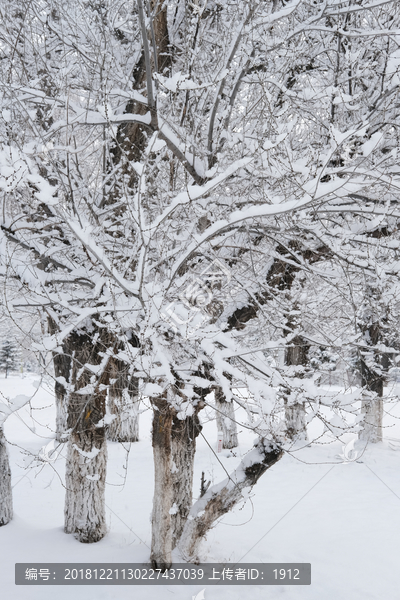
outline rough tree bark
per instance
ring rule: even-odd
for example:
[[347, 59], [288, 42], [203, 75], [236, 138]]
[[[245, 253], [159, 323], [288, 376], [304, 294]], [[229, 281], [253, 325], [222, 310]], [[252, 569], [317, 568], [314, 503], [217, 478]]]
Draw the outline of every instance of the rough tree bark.
[[152, 539], [151, 560], [153, 565], [158, 568], [165, 569], [171, 564], [171, 553], [180, 538], [192, 504], [193, 470], [196, 447], [196, 439], [202, 428], [198, 415], [199, 410], [204, 406], [200, 400], [194, 408], [194, 413], [184, 419], [179, 419], [176, 411], [171, 405], [173, 401], [172, 394], [179, 394], [179, 381], [176, 388], [169, 387], [163, 397], [152, 399], [154, 413], [152, 435], [155, 476], [155, 484], [152, 520]]
[[173, 501], [171, 522], [172, 530], [172, 548], [175, 548], [180, 538], [192, 504], [193, 476], [194, 462], [196, 447], [196, 439], [202, 428], [198, 415], [199, 405], [198, 404], [193, 415], [182, 420], [174, 417], [172, 423], [171, 435], [172, 469]]
[[12, 519], [13, 515], [12, 491], [11, 484], [11, 473], [7, 448], [3, 428], [0, 426], [0, 526], [6, 525]]
[[154, 490], [152, 520], [151, 562], [154, 568], [167, 569], [172, 565], [172, 516], [171, 512], [173, 504], [173, 484], [172, 445], [171, 441], [172, 423], [174, 412], [165, 398], [152, 398], [153, 410], [152, 440], [154, 463]]
[[360, 352], [360, 364], [361, 384], [364, 389], [362, 398], [361, 409], [361, 413], [364, 415], [362, 427], [359, 434], [359, 439], [363, 441], [368, 441], [374, 443], [382, 441], [383, 433], [382, 429], [383, 423], [383, 403], [384, 371], [381, 362], [381, 356], [374, 346], [382, 342], [382, 326], [380, 321], [381, 317], [375, 309], [381, 295], [378, 289], [369, 286], [366, 291], [365, 305], [363, 308], [363, 322], [361, 326], [364, 342], [366, 347]]
[[[306, 412], [304, 402], [291, 402], [289, 398], [285, 398], [286, 435], [291, 439], [307, 439]], [[305, 366], [307, 362], [309, 348], [309, 344], [300, 336], [296, 336], [285, 349], [285, 366]], [[305, 374], [300, 370], [296, 375], [300, 378]]]
[[110, 379], [115, 381], [109, 386], [108, 395], [108, 405], [109, 411], [114, 417], [113, 421], [107, 426], [107, 437], [110, 441], [119, 442], [137, 442], [139, 439], [139, 395], [138, 390], [139, 384], [138, 379], [129, 374], [129, 366], [122, 362], [115, 359], [110, 362]]
[[217, 429], [223, 433], [223, 449], [231, 449], [238, 446], [237, 426], [235, 418], [234, 407], [233, 402], [227, 402], [224, 395], [221, 387], [217, 387], [214, 392], [215, 398]]
[[104, 497], [107, 455], [107, 451], [104, 422], [106, 393], [109, 374], [107, 370], [109, 358], [105, 353], [111, 342], [105, 330], [99, 330], [96, 343], [92, 332], [71, 334], [70, 339], [75, 348], [72, 360], [72, 373], [71, 382], [75, 390], [70, 393], [68, 416], [68, 426], [71, 430], [68, 445], [66, 471], [65, 532], [74, 534], [80, 542], [89, 543], [100, 541], [106, 532], [105, 507]]
[[246, 455], [237, 469], [222, 483], [210, 487], [207, 491], [193, 506], [184, 527], [178, 547], [184, 559], [190, 562], [199, 562], [198, 554], [200, 545], [207, 533], [214, 525], [218, 519], [229, 511], [239, 502], [243, 499], [242, 490], [253, 487], [261, 476], [282, 457], [283, 451], [272, 444], [260, 440], [250, 453]]
[[[56, 440], [60, 442], [65, 442], [68, 428], [67, 422], [68, 418], [68, 392], [66, 388], [60, 381], [62, 377], [66, 384], [70, 382], [71, 360], [71, 353], [73, 349], [69, 348], [69, 342], [68, 338], [61, 344], [62, 352], [53, 352], [53, 362], [55, 378], [55, 395], [56, 417]], [[54, 320], [48, 317], [48, 326], [49, 334], [54, 336], [58, 329]]]

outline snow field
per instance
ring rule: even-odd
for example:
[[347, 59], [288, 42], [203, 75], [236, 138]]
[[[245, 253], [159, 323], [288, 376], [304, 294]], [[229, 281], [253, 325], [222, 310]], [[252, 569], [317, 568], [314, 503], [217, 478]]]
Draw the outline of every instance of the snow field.
[[[250, 494], [250, 498], [224, 517], [208, 536], [202, 547], [202, 560], [209, 562], [312, 562], [312, 586], [249, 587], [189, 585], [185, 586], [118, 586], [38, 587], [14, 586], [14, 566], [16, 562], [146, 562], [149, 556], [153, 479], [150, 409], [141, 415], [139, 443], [129, 445], [108, 443], [109, 455], [106, 496], [109, 535], [96, 544], [84, 545], [63, 532], [65, 446], [54, 461], [39, 460], [37, 456], [51, 453], [55, 419], [51, 382], [43, 381], [36, 390], [40, 377], [13, 375], [0, 380], [1, 393], [11, 398], [18, 394], [33, 395], [31, 403], [8, 418], [5, 424], [5, 433], [9, 443], [14, 499], [14, 520], [0, 530], [0, 565], [1, 597], [10, 600], [64, 600], [130, 599], [159, 600], [171, 597], [180, 600], [189, 600], [205, 586], [205, 600], [236, 600], [245, 596], [253, 599], [312, 600], [367, 600], [394, 599], [398, 597], [398, 532], [400, 528], [400, 484], [399, 469], [400, 453], [395, 451], [400, 433], [400, 406], [391, 404], [385, 417], [385, 442], [368, 448], [357, 462], [343, 463], [343, 444], [325, 433], [320, 444], [296, 448], [292, 455], [287, 455], [264, 475]], [[215, 456], [202, 436], [198, 437], [194, 481], [194, 495], [198, 495], [202, 470], [212, 483], [218, 482], [234, 469], [239, 459], [252, 445], [254, 434], [243, 428], [239, 428], [240, 449]], [[208, 421], [205, 413], [203, 435], [214, 448], [217, 436], [215, 421]], [[322, 427], [318, 422], [311, 422], [310, 437], [316, 436]], [[345, 434], [344, 443], [354, 438], [354, 434]]]

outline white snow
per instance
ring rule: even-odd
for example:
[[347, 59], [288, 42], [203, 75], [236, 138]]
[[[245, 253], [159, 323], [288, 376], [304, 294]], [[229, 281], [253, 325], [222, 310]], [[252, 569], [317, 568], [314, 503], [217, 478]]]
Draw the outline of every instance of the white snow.
[[179, 510], [176, 504], [175, 502], [169, 511], [169, 515], [170, 514], [172, 515], [177, 514], [178, 510]]
[[[106, 500], [108, 535], [98, 544], [81, 544], [63, 531], [65, 444], [56, 460], [45, 462], [35, 460], [41, 448], [54, 439], [54, 410], [52, 406], [52, 382], [45, 382], [28, 404], [9, 416], [5, 423], [11, 462], [15, 517], [9, 524], [0, 528], [0, 565], [1, 597], [8, 600], [87, 600], [163, 600], [167, 598], [189, 600], [205, 587], [205, 600], [276, 600], [378, 600], [398, 598], [398, 532], [400, 528], [400, 453], [392, 450], [400, 440], [400, 406], [391, 404], [385, 417], [385, 441], [370, 447], [355, 461], [354, 434], [345, 434], [343, 443], [337, 441], [327, 432], [316, 445], [297, 449], [283, 458], [262, 477], [247, 499], [232, 512], [228, 513], [208, 535], [201, 551], [201, 559], [210, 562], [310, 562], [312, 566], [312, 585], [302, 587], [221, 587], [198, 585], [178, 586], [143, 586], [132, 588], [125, 586], [43, 587], [16, 587], [14, 583], [14, 566], [16, 562], [148, 562], [151, 537], [149, 518], [152, 506], [153, 476], [150, 410], [141, 415], [140, 442], [130, 445], [129, 456], [122, 444], [108, 443], [109, 463], [107, 473]], [[202, 470], [213, 485], [221, 482], [227, 475], [203, 438], [198, 436], [194, 480], [194, 497], [198, 498]], [[33, 377], [10, 376], [7, 380], [0, 375], [0, 392], [8, 398], [18, 394], [30, 397], [34, 394]], [[239, 428], [240, 448], [233, 454], [218, 454], [218, 460], [231, 473], [254, 442], [254, 432]], [[216, 436], [216, 422], [204, 422], [203, 434], [212, 443]], [[322, 434], [323, 424], [312, 422], [309, 426], [310, 438]]]
[[84, 451], [81, 449], [75, 444], [73, 446], [76, 451], [82, 456], [90, 460], [96, 457], [100, 451], [100, 449], [98, 448], [94, 448], [89, 452]]

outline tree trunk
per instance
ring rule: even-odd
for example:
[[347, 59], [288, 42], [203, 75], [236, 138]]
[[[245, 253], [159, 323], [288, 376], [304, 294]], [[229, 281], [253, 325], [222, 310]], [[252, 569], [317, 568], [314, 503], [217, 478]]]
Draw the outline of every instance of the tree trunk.
[[238, 446], [237, 426], [235, 418], [234, 407], [233, 402], [227, 402], [223, 393], [222, 388], [218, 387], [214, 391], [215, 397], [216, 413], [217, 429], [223, 433], [223, 449], [231, 449]]
[[[379, 364], [379, 358], [374, 351], [370, 352], [363, 352], [360, 360], [361, 380], [361, 384], [364, 389], [361, 406], [361, 412], [364, 416], [362, 428], [359, 434], [359, 440], [368, 441], [374, 443], [382, 441], [383, 409], [383, 398], [384, 374]], [[379, 334], [378, 327], [373, 325], [369, 327], [367, 339], [373, 344], [378, 343], [377, 337]]]
[[[292, 401], [289, 396], [284, 399], [285, 407], [286, 429], [286, 435], [291, 439], [301, 439], [306, 440], [308, 439], [306, 423], [306, 412], [304, 402]], [[306, 366], [308, 357], [309, 345], [301, 336], [296, 336], [290, 343], [285, 352], [285, 362], [286, 366]], [[300, 378], [304, 376], [304, 372], [301, 368], [295, 375]]]
[[223, 482], [209, 488], [203, 496], [194, 504], [186, 521], [181, 538], [178, 545], [183, 557], [190, 562], [199, 562], [198, 552], [200, 544], [208, 532], [214, 525], [218, 519], [232, 509], [237, 503], [243, 499], [242, 490], [254, 486], [263, 473], [277, 462], [283, 456], [283, 451], [270, 444], [260, 440], [250, 453], [246, 455], [237, 469]]
[[[56, 426], [56, 440], [60, 442], [66, 441], [68, 427], [67, 423], [68, 419], [68, 392], [65, 386], [60, 380], [62, 378], [67, 385], [70, 381], [71, 369], [71, 355], [74, 349], [70, 346], [68, 337], [62, 344], [62, 352], [53, 352], [53, 360], [54, 372], [56, 380], [55, 385]], [[48, 317], [48, 327], [50, 335], [53, 335], [59, 330], [54, 320]], [[72, 340], [75, 338], [72, 335]]]
[[[139, 441], [139, 410], [140, 402], [137, 394], [132, 393], [128, 388], [124, 388], [121, 393], [113, 394], [111, 389], [108, 398], [108, 405], [110, 414], [114, 415], [114, 420], [107, 426], [107, 437], [110, 441], [117, 442], [135, 442]], [[135, 388], [137, 389], [137, 382]]]
[[171, 553], [172, 549], [173, 475], [172, 451], [171, 442], [173, 411], [165, 399], [152, 399], [154, 411], [152, 433], [152, 439], [154, 462], [154, 493], [152, 517], [152, 536], [150, 560], [154, 568], [166, 569], [170, 567], [172, 563]]
[[12, 519], [13, 515], [12, 491], [11, 484], [11, 473], [7, 448], [3, 429], [0, 425], [0, 526], [6, 525]]
[[68, 418], [68, 397], [67, 392], [63, 386], [56, 381], [55, 388], [56, 414], [56, 440], [59, 442], [65, 442], [66, 440], [68, 428], [67, 424]]
[[298, 439], [308, 440], [308, 437], [306, 423], [306, 412], [304, 402], [295, 402], [291, 405], [289, 399], [285, 398], [285, 410], [286, 432], [287, 437], [293, 440]]
[[364, 416], [362, 428], [359, 434], [359, 440], [375, 443], [382, 441], [383, 409], [384, 370], [381, 363], [382, 359], [379, 353], [374, 347], [382, 342], [382, 330], [380, 319], [385, 320], [385, 315], [377, 313], [377, 309], [381, 295], [380, 290], [373, 286], [367, 286], [363, 309], [363, 322], [361, 327], [365, 345], [371, 347], [370, 351], [368, 347], [360, 352], [360, 364], [361, 384], [364, 389], [361, 406], [361, 412]]
[[128, 366], [120, 361], [113, 359], [110, 371], [110, 377], [113, 382], [109, 387], [108, 398], [108, 405], [109, 411], [114, 417], [113, 421], [107, 426], [107, 437], [110, 441], [119, 442], [137, 442], [139, 439], [139, 396], [138, 392], [139, 382], [137, 378], [130, 376]]
[[383, 437], [382, 427], [383, 415], [383, 402], [381, 397], [369, 394], [366, 390], [362, 395], [361, 412], [364, 416], [362, 429], [359, 434], [359, 439], [363, 441], [368, 441], [374, 443], [382, 441]]
[[[153, 399], [154, 414], [152, 436], [154, 458], [155, 480], [152, 520], [152, 537], [151, 560], [154, 567], [165, 569], [171, 565], [171, 553], [180, 538], [192, 504], [193, 470], [196, 445], [196, 439], [202, 429], [198, 415], [202, 403], [196, 405], [194, 414], [184, 419], [179, 419], [175, 409], [171, 407], [171, 402], [164, 398]], [[166, 394], [171, 394], [171, 387]]]
[[[65, 532], [74, 534], [79, 541], [86, 543], [98, 542], [106, 534], [105, 504], [104, 500], [107, 453], [104, 422], [106, 393], [109, 374], [107, 370], [109, 357], [100, 355], [107, 349], [107, 334], [101, 329], [95, 344], [92, 337], [86, 334], [73, 334], [69, 337], [75, 348], [73, 359], [71, 380], [74, 390], [70, 395], [68, 414], [68, 426], [71, 430], [68, 445], [66, 468]], [[97, 380], [92, 384], [94, 377], [93, 370], [97, 371]]]
[[[107, 455], [107, 448], [104, 433], [104, 428], [100, 428], [94, 433], [88, 430], [71, 434], [68, 446], [66, 470], [65, 528], [65, 533], [74, 533], [76, 538], [81, 542], [86, 543], [96, 542], [102, 539], [106, 533], [105, 506], [105, 486]], [[87, 396], [79, 396], [79, 407], [90, 406], [91, 398]], [[71, 397], [71, 402], [75, 402], [75, 398]]]
[[183, 529], [192, 505], [193, 477], [194, 462], [196, 447], [196, 439], [202, 428], [197, 412], [195, 414], [183, 420], [174, 417], [172, 422], [171, 437], [172, 469], [173, 500], [171, 521], [172, 531], [172, 548], [175, 548], [182, 534]]

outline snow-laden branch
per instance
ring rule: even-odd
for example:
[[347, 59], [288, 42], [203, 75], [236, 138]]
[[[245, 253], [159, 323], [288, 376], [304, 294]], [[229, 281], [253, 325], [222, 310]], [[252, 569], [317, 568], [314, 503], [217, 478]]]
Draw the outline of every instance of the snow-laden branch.
[[28, 403], [31, 399], [31, 397], [24, 395], [18, 395], [11, 399], [6, 399], [3, 395], [4, 401], [0, 403], [0, 428], [2, 427], [6, 419], [12, 414], [17, 411]]
[[233, 212], [228, 219], [222, 219], [216, 222], [211, 226], [201, 235], [196, 237], [195, 241], [190, 244], [184, 254], [173, 268], [171, 278], [171, 285], [176, 275], [188, 259], [196, 252], [198, 248], [218, 235], [228, 228], [239, 226], [247, 220], [257, 218], [279, 215], [298, 210], [307, 206], [315, 200], [311, 195], [305, 194], [301, 199], [284, 202], [280, 204], [271, 204], [260, 206], [253, 206], [243, 210]]
[[133, 283], [122, 276], [111, 264], [104, 251], [94, 240], [90, 234], [90, 227], [89, 223], [85, 229], [73, 218], [65, 218], [66, 223], [75, 236], [90, 253], [96, 258], [106, 271], [124, 291], [135, 298], [139, 298], [139, 291]]
[[156, 104], [153, 92], [153, 86], [151, 64], [149, 44], [148, 42], [147, 33], [144, 10], [142, 0], [137, 0], [139, 20], [141, 29], [143, 46], [145, 61], [146, 77], [147, 87], [148, 105], [151, 110], [155, 108]]
[[217, 520], [229, 511], [239, 502], [243, 499], [243, 491], [247, 488], [252, 488], [266, 471], [282, 458], [284, 452], [273, 443], [262, 439], [256, 443], [254, 447], [243, 459], [236, 470], [227, 478], [220, 483], [210, 487], [207, 491], [192, 507], [179, 542], [178, 547], [184, 558], [189, 561], [197, 561], [200, 544], [208, 532], [215, 524]]
[[36, 259], [40, 261], [44, 268], [49, 265], [51, 265], [55, 267], [71, 273], [72, 269], [47, 255], [40, 253], [37, 249], [21, 240], [17, 237], [15, 233], [6, 226], [0, 225], [0, 230], [9, 241], [32, 253]]
[[269, 25], [283, 18], [291, 15], [297, 8], [301, 4], [302, 0], [294, 0], [293, 2], [289, 2], [288, 4], [278, 11], [273, 12], [266, 18], [259, 18], [254, 20], [254, 26], [261, 25]]
[[[205, 170], [202, 161], [193, 154], [195, 153], [191, 153], [186, 150], [186, 144], [181, 141], [166, 122], [163, 122], [159, 128], [159, 137], [164, 141], [165, 141], [168, 148], [193, 178], [196, 183], [200, 185], [204, 183], [205, 179]], [[158, 120], [162, 120], [160, 116]]]
[[203, 197], [217, 187], [224, 181], [253, 160], [250, 156], [237, 161], [231, 165], [222, 173], [201, 186], [188, 186], [187, 191], [182, 192], [175, 197], [166, 209], [151, 225], [149, 230], [153, 230], [157, 228], [174, 212], [177, 207], [181, 206]]
[[356, 12], [365, 11], [380, 7], [389, 4], [394, 3], [394, 0], [376, 0], [376, 1], [366, 5], [360, 5], [356, 4], [350, 5], [343, 7], [343, 1], [337, 4], [341, 7], [336, 10], [332, 10], [331, 8], [324, 13], [328, 16], [336, 16], [342, 14], [347, 14]]
[[[216, 116], [226, 81], [226, 74], [220, 84], [216, 94], [212, 110], [211, 111], [207, 137], [208, 141], [207, 144], [207, 148], [210, 155], [212, 154], [213, 150], [214, 129]], [[234, 40], [231, 46], [225, 66], [224, 72], [228, 73], [231, 65], [236, 53], [241, 40], [244, 28], [249, 23], [250, 19], [254, 13], [255, 7], [249, 11], [248, 14], [239, 27]]]
[[150, 127], [151, 121], [151, 114], [149, 111], [144, 115], [134, 114], [128, 113], [130, 114], [116, 115], [108, 114], [106, 117], [99, 112], [86, 110], [80, 107], [79, 112], [75, 107], [76, 116], [70, 118], [68, 123], [64, 121], [60, 121], [55, 124], [53, 128], [57, 130], [64, 126], [77, 124], [84, 125], [104, 125], [128, 123], [136, 123]]

